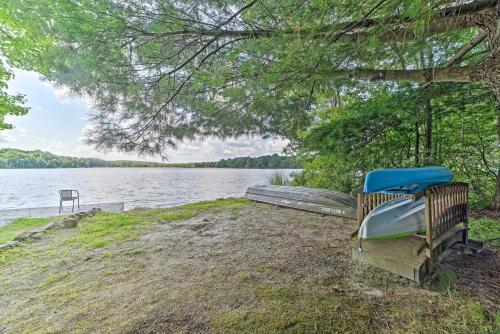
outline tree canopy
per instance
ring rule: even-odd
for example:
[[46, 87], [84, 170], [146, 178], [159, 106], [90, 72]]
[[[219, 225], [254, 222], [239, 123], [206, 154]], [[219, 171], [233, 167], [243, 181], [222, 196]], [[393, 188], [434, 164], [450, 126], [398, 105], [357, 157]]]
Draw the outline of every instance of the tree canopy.
[[341, 86], [357, 84], [352, 81], [405, 81], [427, 85], [433, 82], [477, 82], [490, 86], [499, 97], [499, 4], [497, 0], [445, 1], [381, 0], [360, 1], [348, 0], [283, 1], [257, 0], [190, 1], [184, 2], [165, 0], [146, 1], [42, 0], [1, 0], [7, 4], [0, 9], [1, 51], [12, 66], [38, 71], [57, 84], [66, 86], [76, 93], [89, 95], [95, 102], [92, 128], [88, 134], [88, 141], [98, 147], [158, 155], [182, 139], [211, 136], [225, 137], [246, 134], [291, 136], [298, 130], [307, 128], [314, 120], [314, 111], [329, 106]]

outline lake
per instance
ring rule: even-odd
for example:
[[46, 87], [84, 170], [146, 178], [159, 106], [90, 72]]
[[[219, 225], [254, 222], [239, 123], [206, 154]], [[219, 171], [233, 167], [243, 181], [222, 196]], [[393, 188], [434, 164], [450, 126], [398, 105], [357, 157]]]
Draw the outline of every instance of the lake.
[[[73, 169], [6, 169], [0, 170], [0, 210], [9, 209], [55, 206], [59, 206], [59, 198], [58, 189], [75, 189], [79, 191], [81, 204], [116, 202], [124, 202], [126, 210], [136, 207], [164, 207], [205, 200], [212, 200], [224, 197], [239, 197], [243, 196], [248, 186], [267, 183], [267, 178], [277, 170], [263, 169], [226, 169], [204, 168], [77, 168]], [[278, 170], [288, 175], [295, 170]]]

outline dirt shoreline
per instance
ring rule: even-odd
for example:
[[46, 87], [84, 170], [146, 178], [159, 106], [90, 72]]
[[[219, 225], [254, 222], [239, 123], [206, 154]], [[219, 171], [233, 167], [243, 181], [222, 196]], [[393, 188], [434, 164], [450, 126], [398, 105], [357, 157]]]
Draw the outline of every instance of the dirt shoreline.
[[[249, 203], [238, 207], [219, 207], [205, 211], [192, 218], [180, 221], [164, 220], [146, 224], [138, 240], [119, 242], [96, 248], [67, 243], [79, 233], [79, 228], [53, 231], [39, 240], [22, 245], [22, 251], [30, 253], [13, 262], [0, 265], [0, 333], [256, 333], [311, 333], [348, 332], [352, 333], [379, 332], [472, 332], [496, 328], [499, 315], [497, 305], [481, 300], [481, 296], [460, 287], [460, 275], [451, 289], [445, 292], [416, 287], [412, 282], [375, 268], [355, 262], [350, 257], [349, 237], [356, 224], [353, 220], [256, 203]], [[480, 261], [494, 274], [500, 272], [499, 252], [492, 251]], [[459, 264], [447, 263], [448, 269]]]

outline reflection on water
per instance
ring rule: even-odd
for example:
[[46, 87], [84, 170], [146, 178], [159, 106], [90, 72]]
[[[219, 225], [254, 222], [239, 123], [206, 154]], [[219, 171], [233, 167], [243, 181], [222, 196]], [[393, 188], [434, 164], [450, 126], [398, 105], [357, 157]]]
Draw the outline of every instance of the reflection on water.
[[[5, 209], [52, 206], [57, 206], [59, 202], [58, 189], [79, 189], [82, 203], [125, 202], [125, 209], [136, 207], [155, 207], [168, 206], [204, 200], [211, 200], [223, 197], [241, 197], [248, 186], [265, 183], [274, 170], [252, 169], [166, 168], [94, 168], [90, 169], [79, 168], [75, 169], [24, 169], [0, 170], [0, 210]], [[294, 170], [283, 170], [283, 172], [288, 174]]]

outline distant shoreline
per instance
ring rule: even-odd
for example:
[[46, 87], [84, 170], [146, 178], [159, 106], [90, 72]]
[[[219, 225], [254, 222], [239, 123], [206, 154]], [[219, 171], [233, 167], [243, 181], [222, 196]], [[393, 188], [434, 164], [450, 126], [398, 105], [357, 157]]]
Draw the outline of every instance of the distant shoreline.
[[20, 167], [10, 168], [0, 167], [0, 170], [25, 170], [46, 169], [50, 170], [55, 169], [111, 169], [115, 168], [124, 169], [130, 168], [128, 169], [234, 169], [259, 170], [263, 169], [276, 170], [288, 170], [292, 169], [296, 170], [300, 170], [303, 168], [277, 167], [215, 167], [201, 167], [195, 166], [191, 167], [175, 166], [161, 166], [157, 167], [153, 166], [98, 166], [94, 167]]
[[48, 152], [38, 150], [30, 151], [26, 151], [6, 148], [0, 150], [0, 169], [44, 169], [67, 168], [226, 168], [249, 169], [302, 169], [302, 162], [293, 156], [281, 156], [277, 154], [254, 157], [239, 157], [207, 162], [171, 163], [152, 162], [128, 160], [106, 160], [94, 158], [82, 158], [56, 155]]

